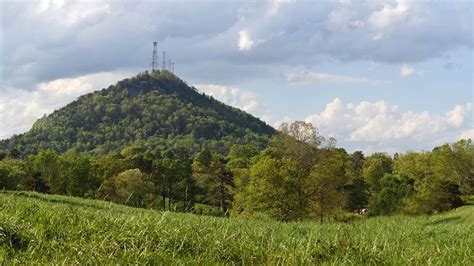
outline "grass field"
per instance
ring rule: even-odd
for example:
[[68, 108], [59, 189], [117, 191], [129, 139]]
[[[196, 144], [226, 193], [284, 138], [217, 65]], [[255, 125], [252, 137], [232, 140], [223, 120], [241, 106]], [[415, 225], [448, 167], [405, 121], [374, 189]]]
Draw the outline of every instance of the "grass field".
[[228, 219], [179, 213], [173, 213], [131, 208], [106, 202], [34, 193], [0, 191], [0, 262], [8, 264], [130, 264], [227, 264], [231, 263], [246, 264], [403, 264], [474, 265], [474, 206], [465, 206], [442, 215], [409, 217], [405, 216], [379, 217], [360, 220], [350, 224], [338, 223], [320, 225], [312, 222], [283, 223], [272, 221], [254, 221], [235, 219]]

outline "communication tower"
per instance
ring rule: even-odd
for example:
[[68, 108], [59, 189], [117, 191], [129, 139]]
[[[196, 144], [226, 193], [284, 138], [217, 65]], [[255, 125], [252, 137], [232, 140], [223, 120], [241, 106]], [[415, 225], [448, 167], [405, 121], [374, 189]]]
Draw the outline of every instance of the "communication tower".
[[166, 53], [167, 52], [163, 51], [162, 68], [164, 71], [166, 68]]
[[158, 67], [158, 63], [157, 48], [157, 42], [155, 42], [157, 41], [153, 42], [153, 46], [152, 63], [152, 72], [155, 72], [156, 71]]

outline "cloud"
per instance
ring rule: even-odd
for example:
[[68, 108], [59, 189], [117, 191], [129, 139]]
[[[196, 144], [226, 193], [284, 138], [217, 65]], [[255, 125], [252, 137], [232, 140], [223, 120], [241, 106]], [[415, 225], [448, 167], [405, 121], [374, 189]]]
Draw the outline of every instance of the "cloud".
[[359, 2], [341, 1], [324, 1], [316, 4], [305, 1], [272, 1], [250, 2], [246, 1], [214, 2], [137, 1], [133, 3], [122, 1], [41, 1], [1, 2], [3, 20], [0, 70], [4, 87], [34, 89], [38, 83], [62, 78], [127, 69], [143, 69], [148, 66], [152, 41], [159, 41], [159, 50], [166, 50], [183, 72], [187, 69], [190, 79], [209, 82], [201, 79], [202, 73], [194, 69], [217, 73], [216, 82], [227, 83], [230, 79], [222, 65], [260, 77], [263, 72], [254, 70], [265, 67], [267, 76], [272, 78], [278, 70], [285, 69], [289, 71], [296, 66], [310, 67], [327, 62], [355, 62], [366, 61], [391, 64], [412, 63], [433, 59], [463, 48], [472, 49], [474, 45], [472, 31], [472, 4], [468, 1], [457, 1], [453, 3], [438, 3], [407, 1], [384, 2], [376, 1]]
[[30, 91], [10, 88], [2, 92], [0, 99], [0, 119], [1, 123], [0, 132], [0, 139], [7, 138], [15, 134], [22, 133], [30, 129], [34, 122], [43, 115], [49, 114], [80, 96], [86, 93], [100, 89], [116, 82], [118, 80], [130, 76], [130, 73], [118, 73], [104, 72], [72, 78], [60, 79], [39, 84], [36, 90]]
[[260, 106], [257, 100], [257, 96], [254, 92], [248, 91], [244, 91], [234, 87], [225, 86], [210, 84], [197, 84], [193, 86], [195, 86], [198, 90], [219, 100], [226, 104], [236, 107], [243, 110], [247, 112], [253, 112], [257, 110]]
[[324, 73], [291, 73], [287, 75], [287, 80], [289, 83], [310, 84], [330, 83], [353, 84], [367, 84], [374, 85], [384, 82], [379, 80], [373, 80], [365, 77], [361, 77], [342, 75], [336, 75]]
[[406, 64], [403, 64], [400, 69], [400, 74], [402, 77], [406, 77], [414, 75], [420, 76], [424, 74], [424, 71], [416, 69], [415, 68], [410, 66]]
[[279, 11], [283, 5], [291, 2], [291, 0], [270, 0], [269, 2], [269, 6], [266, 12], [265, 16], [268, 17], [274, 16], [278, 14]]
[[306, 118], [306, 122], [312, 122], [324, 135], [336, 137], [342, 146], [351, 150], [358, 148], [363, 150], [384, 151], [404, 151], [410, 149], [420, 150], [425, 149], [430, 149], [437, 145], [458, 140], [460, 138], [472, 133], [472, 103], [467, 103], [463, 105], [456, 105], [452, 110], [440, 115], [423, 112], [401, 111], [397, 105], [393, 105], [383, 101], [373, 102], [363, 101], [355, 104], [351, 103], [345, 104], [340, 98], [335, 98], [332, 102], [328, 103], [322, 112], [311, 115]]
[[465, 121], [469, 116], [472, 109], [472, 107], [471, 103], [469, 103], [464, 106], [465, 105], [457, 105], [450, 111], [446, 114], [446, 119], [447, 123], [454, 127], [459, 128]]
[[405, 1], [397, 1], [394, 5], [388, 4], [383, 4], [383, 7], [379, 10], [377, 10], [370, 14], [369, 18], [367, 19], [367, 23], [373, 28], [379, 30], [383, 30], [389, 27], [394, 25], [399, 22], [402, 21], [408, 12], [409, 8], [409, 2]]
[[247, 112], [259, 118], [267, 123], [272, 126], [276, 127], [281, 124], [281, 120], [276, 120], [271, 113], [269, 108], [264, 104], [260, 102], [256, 93], [252, 91], [244, 90], [235, 87], [212, 84], [197, 84], [193, 86], [199, 90], [199, 91], [203, 92], [228, 105], [238, 108]]
[[240, 51], [243, 51], [250, 50], [254, 44], [254, 42], [251, 38], [249, 34], [246, 30], [241, 30], [243, 31], [239, 31], [239, 35], [238, 46]]
[[470, 139], [474, 140], [474, 129], [470, 128], [472, 129], [468, 129], [462, 132], [458, 137], [458, 139]]

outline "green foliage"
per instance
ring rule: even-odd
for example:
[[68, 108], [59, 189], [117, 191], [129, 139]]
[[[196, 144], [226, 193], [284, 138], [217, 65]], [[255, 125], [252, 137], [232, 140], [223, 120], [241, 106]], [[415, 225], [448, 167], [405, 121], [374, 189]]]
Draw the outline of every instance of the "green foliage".
[[403, 200], [409, 196], [413, 194], [413, 180], [406, 177], [402, 177], [390, 174], [385, 174], [380, 182], [381, 190], [374, 199], [369, 206], [370, 214], [373, 215], [382, 215], [395, 213], [403, 208]]
[[450, 145], [444, 145], [436, 148], [431, 152], [415, 153], [411, 152], [400, 156], [395, 160], [394, 172], [401, 176], [408, 176], [414, 180], [414, 186], [415, 194], [407, 200], [406, 211], [412, 213], [431, 213], [435, 211], [445, 211], [456, 207], [462, 205], [461, 195], [467, 195], [473, 191], [474, 154], [472, 141], [462, 140]]
[[328, 214], [346, 206], [347, 198], [344, 188], [348, 181], [348, 177], [345, 175], [346, 169], [346, 158], [347, 154], [334, 150], [332, 154], [321, 159], [313, 168], [310, 175], [310, 181], [308, 184], [307, 188], [310, 192], [311, 206], [313, 210], [311, 215], [318, 217], [322, 224], [324, 217], [328, 215]]
[[348, 206], [350, 210], [354, 210], [361, 209], [367, 207], [369, 196], [370, 198], [369, 186], [364, 180], [363, 172], [363, 168], [365, 161], [364, 154], [360, 151], [356, 151], [349, 157], [347, 162], [346, 169], [346, 175], [349, 180], [345, 187], [348, 197]]
[[171, 154], [167, 155], [169, 156], [154, 161], [153, 166], [153, 180], [160, 188], [162, 199], [162, 208], [166, 209], [165, 202], [166, 198], [168, 198], [168, 205], [170, 209], [175, 198], [184, 202], [185, 203], [184, 210], [191, 210], [194, 204], [194, 198], [196, 190], [195, 185], [192, 179], [192, 174], [191, 161], [186, 158], [179, 158]]
[[365, 182], [363, 178], [359, 177], [357, 177], [349, 181], [345, 187], [348, 194], [348, 206], [350, 210], [354, 210], [361, 209], [367, 207], [368, 202], [370, 195], [370, 194], [367, 183]]
[[250, 174], [248, 184], [240, 193], [241, 202], [243, 210], [249, 213], [260, 212], [282, 221], [288, 221], [297, 219], [301, 219], [305, 216], [305, 212], [307, 205], [304, 198], [300, 197], [300, 191], [301, 187], [296, 184], [299, 180], [291, 177], [296, 175], [297, 169], [297, 165], [290, 159], [279, 160], [268, 156], [261, 156], [250, 169]]
[[269, 141], [269, 147], [253, 159], [246, 181], [239, 184], [236, 204], [233, 205], [236, 212], [243, 212], [247, 215], [254, 213], [262, 213], [282, 221], [300, 220], [317, 217], [322, 221], [324, 216], [334, 209], [342, 208], [346, 206], [344, 187], [347, 182], [346, 169], [347, 154], [342, 150], [332, 149], [317, 149], [318, 139], [317, 130], [311, 125], [300, 121], [289, 125], [283, 125], [284, 132], [276, 135]]
[[106, 180], [104, 182], [98, 191], [99, 197], [118, 203], [139, 207], [147, 207], [151, 205], [154, 199], [153, 192], [155, 188], [153, 183], [147, 179], [145, 175], [138, 169], [130, 169]]
[[231, 216], [239, 215], [243, 211], [242, 202], [242, 197], [246, 194], [244, 192], [249, 181], [250, 170], [249, 170], [253, 160], [258, 154], [258, 149], [256, 146], [249, 144], [245, 145], [235, 145], [231, 146], [230, 150], [227, 156], [228, 161], [226, 167], [233, 175], [233, 181], [235, 188], [235, 195], [233, 195], [233, 199], [231, 211]]
[[96, 189], [100, 186], [101, 180], [97, 171], [91, 158], [85, 155], [80, 155], [73, 153], [68, 153], [61, 157], [64, 159], [64, 165], [62, 166], [61, 177], [66, 180], [65, 190], [62, 194], [66, 194], [76, 196], [90, 197], [94, 197]]
[[41, 178], [44, 182], [48, 188], [48, 191], [54, 194], [64, 194], [66, 191], [67, 181], [61, 174], [63, 166], [63, 161], [57, 154], [50, 150], [40, 152], [37, 156], [31, 155], [28, 158], [30, 168], [30, 172], [33, 176], [37, 176]]
[[0, 189], [4, 189], [11, 190], [17, 189], [21, 181], [25, 176], [26, 174], [24, 170], [24, 162], [20, 160], [16, 159], [5, 159], [0, 162]]
[[49, 149], [59, 153], [72, 149], [80, 153], [86, 152], [95, 155], [99, 155], [118, 150], [131, 145], [138, 145], [151, 152], [155, 152], [177, 147], [186, 148], [191, 155], [206, 147], [218, 153], [226, 153], [231, 145], [238, 144], [253, 143], [262, 149], [266, 144], [268, 137], [274, 133], [274, 129], [258, 119], [240, 110], [228, 106], [208, 96], [201, 94], [174, 75], [166, 71], [162, 71], [151, 74], [143, 73], [135, 77], [119, 81], [116, 85], [80, 97], [75, 101], [49, 115], [38, 120], [28, 132], [0, 142], [0, 154], [15, 150], [19, 154], [33, 154]]
[[374, 154], [366, 158], [363, 168], [363, 174], [365, 182], [369, 185], [372, 194], [376, 194], [380, 192], [381, 188], [380, 182], [383, 176], [387, 173], [392, 173], [392, 159], [387, 155], [383, 153], [374, 153]]
[[401, 215], [369, 218], [351, 223], [316, 224], [312, 222], [302, 222], [282, 223], [270, 220], [260, 221], [218, 218], [131, 208], [101, 201], [21, 192], [0, 192], [0, 264], [15, 265], [75, 264], [166, 265], [188, 264], [193, 265], [237, 264], [242, 265], [343, 265], [347, 264], [366, 265], [404, 265], [408, 264], [459, 265], [474, 265], [472, 232], [474, 228], [474, 206], [465, 206], [450, 212], [440, 215], [414, 217]]
[[226, 166], [226, 160], [221, 156], [217, 154], [212, 154], [207, 150], [201, 151], [203, 152], [198, 153], [192, 165], [193, 172], [193, 176], [197, 186], [204, 192], [204, 197], [202, 200], [203, 203], [214, 205], [218, 205], [221, 209], [221, 215], [225, 216], [233, 198], [235, 187], [233, 176], [231, 171], [228, 170]]

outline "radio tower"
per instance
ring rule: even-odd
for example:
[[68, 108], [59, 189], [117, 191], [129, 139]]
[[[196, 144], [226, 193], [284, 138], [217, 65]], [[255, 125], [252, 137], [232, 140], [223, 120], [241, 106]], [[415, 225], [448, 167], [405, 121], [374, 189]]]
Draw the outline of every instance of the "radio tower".
[[176, 63], [172, 62], [171, 67], [171, 72], [174, 73], [174, 64]]
[[172, 62], [171, 64], [171, 59], [168, 59], [168, 70], [172, 71], [171, 70], [171, 68]]
[[167, 52], [163, 51], [162, 68], [164, 71], [166, 68], [166, 53]]
[[153, 46], [152, 63], [152, 72], [155, 72], [156, 71], [158, 67], [158, 63], [157, 48], [157, 42], [155, 42], [157, 41], [153, 42]]

